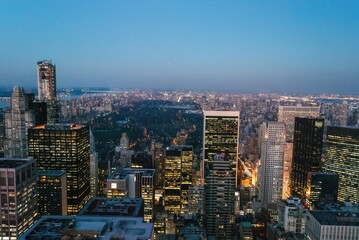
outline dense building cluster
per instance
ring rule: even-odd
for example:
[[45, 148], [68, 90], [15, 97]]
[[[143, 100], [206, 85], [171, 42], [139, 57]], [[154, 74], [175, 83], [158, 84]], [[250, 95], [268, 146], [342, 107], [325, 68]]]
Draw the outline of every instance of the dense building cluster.
[[178, 239], [198, 240], [209, 239], [229, 240], [236, 239], [359, 239], [359, 155], [358, 98], [335, 99], [324, 96], [285, 96], [277, 94], [250, 94], [171, 91], [117, 91], [98, 90], [92, 94], [88, 88], [80, 95], [70, 98], [71, 90], [59, 91], [56, 87], [56, 67], [50, 60], [38, 61], [38, 95], [26, 92], [21, 86], [14, 86], [8, 108], [0, 112], [0, 151], [4, 158], [0, 158], [0, 204], [1, 212], [0, 239]]

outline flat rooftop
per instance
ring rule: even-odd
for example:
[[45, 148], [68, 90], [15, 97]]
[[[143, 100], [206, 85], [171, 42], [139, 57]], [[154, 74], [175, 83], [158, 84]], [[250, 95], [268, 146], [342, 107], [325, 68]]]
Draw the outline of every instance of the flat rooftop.
[[40, 129], [57, 130], [78, 130], [86, 127], [85, 125], [71, 124], [66, 124], [59, 123], [61, 124], [50, 124], [34, 126], [32, 129]]
[[358, 226], [359, 228], [359, 214], [357, 213], [350, 212], [344, 211], [309, 211], [310, 214], [322, 225], [331, 225], [352, 226]]
[[0, 158], [0, 168], [16, 168], [28, 163], [32, 162], [33, 159], [31, 158]]
[[152, 238], [153, 227], [153, 223], [144, 223], [143, 218], [131, 217], [114, 217], [74, 216], [44, 216], [18, 239], [21, 240], [36, 240], [40, 239], [63, 240], [63, 239], [70, 240], [76, 240], [80, 239], [93, 240], [99, 239], [104, 240], [118, 239], [133, 240], [143, 239], [143, 240]]
[[79, 216], [126, 216], [139, 217], [143, 217], [144, 215], [143, 211], [144, 203], [142, 198], [92, 198], [83, 208], [79, 214]]
[[110, 175], [108, 179], [124, 179], [130, 174], [142, 173], [144, 177], [154, 177], [155, 170], [153, 169], [139, 169], [123, 168], [125, 169], [121, 169], [115, 172], [111, 175]]

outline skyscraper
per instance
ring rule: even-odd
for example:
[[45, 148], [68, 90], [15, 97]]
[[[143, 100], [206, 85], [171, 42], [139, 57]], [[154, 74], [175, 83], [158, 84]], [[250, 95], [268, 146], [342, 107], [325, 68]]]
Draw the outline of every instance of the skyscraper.
[[295, 122], [295, 118], [297, 117], [312, 118], [319, 118], [320, 114], [320, 107], [308, 106], [303, 106], [299, 105], [297, 106], [279, 106], [278, 109], [278, 122], [282, 122], [286, 124], [286, 141], [289, 142], [293, 142], [294, 132]]
[[36, 162], [31, 158], [14, 159], [4, 158], [0, 160], [0, 185], [1, 191], [0, 206], [2, 223], [0, 226], [0, 239], [16, 239], [32, 226], [32, 224], [36, 221], [38, 216], [37, 205], [36, 180]]
[[95, 145], [95, 139], [92, 131], [90, 129], [90, 179], [91, 193], [91, 197], [96, 197], [98, 193], [98, 188], [99, 184], [98, 177], [98, 153], [96, 152]]
[[47, 170], [43, 171], [38, 171], [38, 185], [37, 183], [38, 190], [38, 209], [40, 216], [47, 215], [67, 215], [67, 197], [66, 176], [66, 172], [62, 170]]
[[304, 198], [305, 194], [307, 185], [307, 176], [309, 172], [318, 172], [320, 167], [322, 151], [323, 141], [324, 119], [312, 118], [295, 118], [295, 129], [293, 147], [293, 161], [291, 179], [291, 186], [292, 194]]
[[206, 177], [205, 182], [205, 222], [208, 237], [213, 237], [216, 239], [230, 240], [234, 239], [234, 220], [235, 176], [229, 160], [225, 154], [215, 155], [211, 161], [210, 168]]
[[27, 134], [27, 129], [31, 127], [35, 124], [35, 115], [34, 111], [30, 106], [33, 99], [31, 94], [27, 94], [23, 88], [19, 86], [14, 86], [11, 99], [11, 104], [10, 108], [6, 111], [5, 116], [5, 133], [6, 137], [5, 140], [4, 153], [5, 157], [9, 157], [20, 158], [27, 157], [28, 153]]
[[58, 121], [59, 109], [57, 96], [56, 89], [56, 67], [51, 61], [47, 60], [37, 62], [38, 82], [38, 97], [40, 101], [46, 101], [47, 105], [47, 119], [49, 123], [53, 123]]
[[326, 145], [325, 160], [323, 167], [324, 171], [335, 173], [339, 175], [338, 199], [342, 201], [349, 199], [354, 202], [359, 200], [359, 132], [359, 128], [349, 127], [328, 126], [327, 129]]
[[204, 111], [204, 125], [203, 148], [203, 172], [202, 174], [205, 178], [205, 172], [210, 169], [210, 165], [212, 161], [214, 156], [218, 154], [225, 153], [229, 160], [236, 177], [236, 186], [238, 185], [237, 172], [238, 161], [239, 145], [240, 117], [240, 113], [237, 111]]
[[285, 146], [285, 124], [277, 122], [270, 122], [264, 123], [261, 127], [261, 140], [261, 155], [260, 176], [259, 197], [262, 201], [265, 207], [266, 206], [271, 203], [276, 203], [280, 201], [282, 197], [283, 175], [283, 169]]
[[28, 129], [29, 145], [29, 156], [34, 157], [37, 161], [37, 166], [39, 170], [62, 170], [66, 171], [67, 177], [67, 188], [68, 208], [67, 215], [74, 215], [79, 212], [89, 199], [90, 197], [90, 155], [89, 130], [88, 126], [69, 124], [48, 124], [46, 125], [41, 125]]
[[320, 107], [308, 106], [304, 106], [299, 105], [295, 106], [278, 106], [278, 122], [282, 122], [286, 124], [286, 139], [287, 143], [286, 144], [284, 161], [283, 178], [283, 192], [282, 197], [285, 198], [291, 196], [290, 181], [291, 177], [292, 165], [293, 139], [294, 135], [294, 129], [295, 117], [307, 117], [318, 118], [320, 115]]
[[179, 146], [171, 146], [171, 149], [166, 150], [165, 171], [164, 199], [165, 210], [169, 213], [172, 214], [188, 213], [188, 193], [189, 187], [192, 183], [192, 174], [193, 152], [192, 146], [188, 146], [186, 145], [182, 146], [178, 145]]

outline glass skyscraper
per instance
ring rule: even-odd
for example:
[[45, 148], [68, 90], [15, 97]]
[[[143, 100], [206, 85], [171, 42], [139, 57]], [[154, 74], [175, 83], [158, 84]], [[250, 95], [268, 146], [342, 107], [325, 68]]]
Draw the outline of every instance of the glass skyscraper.
[[212, 162], [215, 155], [223, 153], [227, 156], [230, 162], [232, 169], [236, 175], [236, 186], [238, 185], [237, 172], [238, 161], [239, 145], [240, 117], [240, 111], [204, 111], [204, 126], [203, 149], [203, 158], [202, 173], [204, 177], [209, 170]]
[[348, 199], [355, 202], [359, 201], [359, 128], [349, 127], [328, 126], [327, 131], [326, 144], [325, 161], [323, 166], [323, 170], [328, 172], [337, 173], [339, 177], [338, 199], [341, 201]]
[[324, 123], [324, 119], [312, 118], [295, 118], [294, 138], [293, 147], [293, 164], [291, 178], [291, 186], [292, 194], [304, 198], [305, 194], [307, 185], [307, 176], [309, 172], [318, 172], [320, 167], [322, 154], [323, 139]]

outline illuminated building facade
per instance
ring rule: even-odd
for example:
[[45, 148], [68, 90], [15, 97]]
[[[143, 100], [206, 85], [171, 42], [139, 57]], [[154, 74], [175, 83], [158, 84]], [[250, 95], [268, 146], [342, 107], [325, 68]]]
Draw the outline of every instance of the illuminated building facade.
[[66, 172], [62, 170], [47, 170], [43, 171], [38, 171], [38, 181], [37, 185], [38, 189], [38, 209], [40, 216], [47, 215], [67, 215], [67, 197], [66, 176]]
[[65, 170], [67, 177], [67, 204], [68, 208], [67, 213], [69, 215], [73, 215], [77, 214], [90, 198], [90, 143], [89, 128], [88, 126], [69, 124], [49, 124], [45, 125], [41, 125], [28, 129], [29, 145], [29, 155], [33, 157], [37, 160], [37, 166], [39, 170]]
[[282, 198], [285, 199], [291, 196], [290, 183], [290, 179], [292, 168], [293, 147], [293, 143], [287, 142], [286, 141], [285, 148], [284, 156], [283, 175], [283, 187]]
[[205, 222], [207, 234], [208, 237], [214, 237], [215, 239], [232, 240], [234, 239], [234, 213], [235, 191], [235, 175], [232, 168], [230, 160], [223, 154], [219, 155], [215, 155], [211, 161], [210, 168], [205, 180]]
[[326, 145], [325, 160], [323, 167], [323, 171], [337, 173], [339, 177], [338, 200], [342, 201], [349, 199], [354, 202], [359, 202], [359, 128], [347, 127], [328, 126], [327, 129]]
[[305, 199], [305, 195], [307, 184], [307, 176], [309, 172], [318, 172], [320, 167], [322, 154], [323, 139], [324, 123], [324, 119], [312, 118], [295, 118], [295, 129], [293, 147], [293, 159], [291, 179], [291, 187], [292, 195], [300, 197]]
[[179, 146], [171, 146], [171, 149], [166, 150], [165, 169], [164, 201], [164, 206], [167, 213], [173, 214], [188, 213], [188, 193], [189, 187], [192, 183], [192, 174], [193, 154], [193, 150], [192, 146], [188, 146], [186, 145], [182, 146], [178, 145]]
[[18, 158], [14, 159], [6, 158], [2, 158], [0, 161], [0, 206], [1, 212], [0, 239], [7, 240], [16, 239], [32, 226], [32, 224], [36, 221], [38, 216], [37, 205], [36, 180], [36, 162], [31, 158]]
[[214, 156], [218, 154], [225, 153], [228, 157], [230, 161], [232, 169], [236, 175], [236, 186], [238, 186], [238, 164], [239, 142], [240, 120], [240, 111], [204, 111], [204, 125], [203, 148], [203, 165], [202, 169], [203, 173], [203, 178], [205, 178], [207, 170], [209, 171], [211, 162]]
[[271, 203], [276, 203], [280, 201], [282, 197], [283, 175], [283, 169], [285, 146], [285, 124], [278, 122], [270, 122], [264, 123], [261, 127], [261, 140], [261, 160], [259, 182], [259, 197], [264, 205], [265, 206]]
[[37, 62], [38, 82], [38, 97], [40, 101], [46, 101], [47, 105], [47, 119], [49, 123], [53, 123], [58, 121], [59, 109], [56, 91], [56, 67], [51, 61], [47, 60]]
[[142, 198], [144, 201], [144, 222], [153, 222], [154, 206], [154, 178], [155, 170], [151, 169], [136, 169], [124, 168], [126, 169], [121, 169], [113, 173], [107, 180], [107, 198]]
[[314, 203], [321, 201], [336, 202], [338, 197], [338, 186], [339, 178], [338, 174], [334, 173], [322, 172], [309, 172], [308, 175], [306, 193], [306, 202], [308, 207], [312, 208]]

